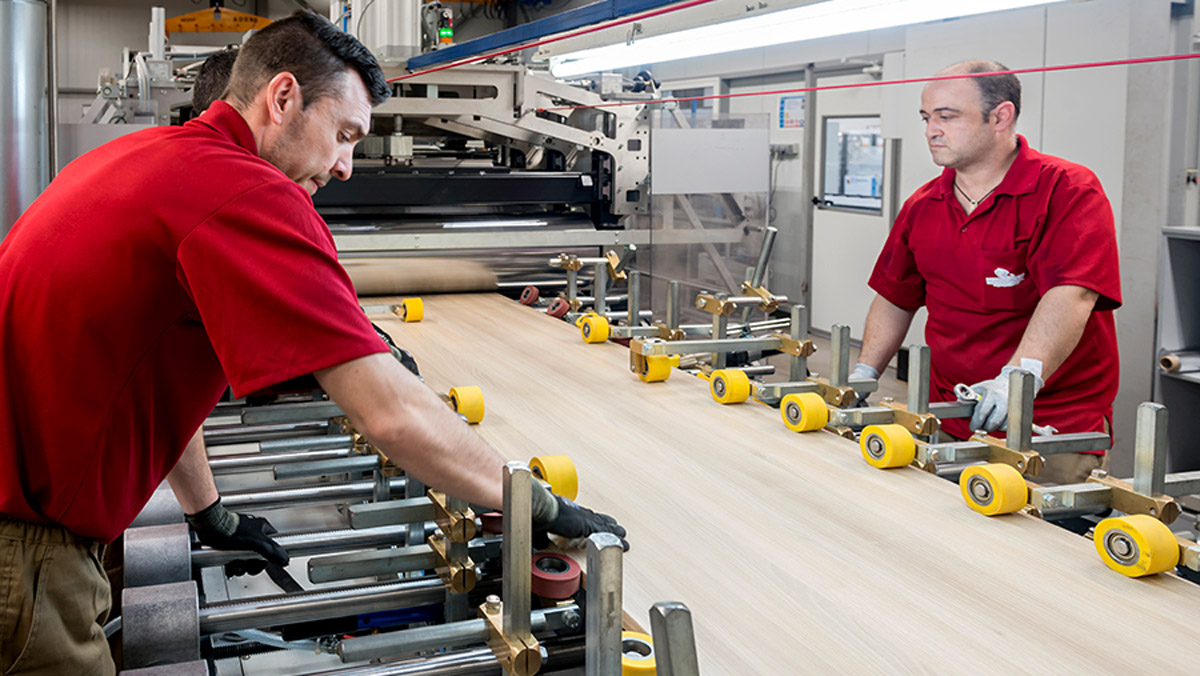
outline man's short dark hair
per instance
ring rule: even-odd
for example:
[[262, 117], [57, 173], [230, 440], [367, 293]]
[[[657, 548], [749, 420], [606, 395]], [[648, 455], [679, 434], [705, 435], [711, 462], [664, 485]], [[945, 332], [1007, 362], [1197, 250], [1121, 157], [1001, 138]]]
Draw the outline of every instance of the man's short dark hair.
[[[992, 111], [1000, 104], [1007, 101], [1014, 105], [1014, 121], [1019, 117], [1021, 105], [1021, 85], [1019, 80], [1014, 74], [1004, 74], [991, 76], [970, 78], [980, 90], [983, 118], [986, 123]], [[950, 68], [960, 72], [973, 74], [1009, 71], [1008, 67], [996, 61], [984, 60], [971, 60]]]
[[238, 52], [236, 48], [230, 47], [211, 54], [203, 63], [198, 72], [192, 92], [192, 100], [193, 114], [198, 115], [208, 108], [212, 102], [221, 98], [225, 93]]
[[339, 80], [348, 68], [361, 75], [373, 106], [385, 101], [390, 92], [378, 62], [371, 52], [354, 37], [337, 29], [330, 21], [312, 11], [302, 10], [286, 18], [276, 21], [254, 34], [242, 47], [233, 69], [226, 95], [238, 108], [248, 106], [262, 88], [276, 75], [282, 72], [291, 72], [302, 88], [303, 104], [305, 108], [324, 97], [339, 94]]

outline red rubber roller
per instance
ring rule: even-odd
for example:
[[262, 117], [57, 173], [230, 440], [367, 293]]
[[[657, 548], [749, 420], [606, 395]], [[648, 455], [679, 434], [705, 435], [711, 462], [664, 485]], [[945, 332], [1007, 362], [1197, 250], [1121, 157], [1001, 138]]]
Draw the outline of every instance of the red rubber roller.
[[570, 310], [570, 304], [564, 299], [560, 298], [556, 298], [550, 305], [547, 310], [547, 314], [552, 317], [561, 318], [565, 316]]
[[535, 304], [539, 298], [539, 291], [537, 287], [531, 285], [525, 287], [522, 292], [519, 299], [520, 303], [527, 306], [531, 306]]
[[559, 600], [570, 598], [581, 588], [581, 568], [573, 559], [549, 552], [543, 552], [534, 555], [532, 559], [532, 578], [531, 589], [534, 594], [544, 598]]

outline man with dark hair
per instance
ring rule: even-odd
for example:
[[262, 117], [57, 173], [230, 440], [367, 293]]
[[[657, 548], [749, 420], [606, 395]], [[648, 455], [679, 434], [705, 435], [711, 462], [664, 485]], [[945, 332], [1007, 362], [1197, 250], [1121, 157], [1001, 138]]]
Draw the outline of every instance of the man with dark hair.
[[[312, 208], [310, 195], [332, 178], [350, 177], [352, 149], [369, 129], [371, 108], [390, 93], [375, 59], [361, 44], [309, 12], [273, 23], [249, 39], [237, 57], [229, 87], [231, 103], [216, 100], [202, 116], [181, 126], [155, 128], [119, 138], [69, 164], [18, 221], [0, 247], [0, 596], [0, 671], [9, 674], [111, 674], [114, 669], [102, 628], [110, 606], [110, 590], [99, 564], [100, 551], [129, 525], [165, 477], [202, 543], [221, 548], [254, 551], [275, 564], [287, 563], [287, 552], [269, 537], [274, 531], [264, 519], [231, 513], [222, 506], [207, 461], [201, 425], [228, 385], [240, 397], [310, 373], [367, 438], [421, 482], [487, 508], [501, 508], [503, 460], [391, 354], [363, 314], [327, 227]], [[581, 537], [600, 530], [625, 535], [616, 521], [558, 497], [535, 481], [532, 498], [535, 533]]]
[[[1111, 432], [1112, 405], [1118, 386], [1118, 362], [1113, 311], [1121, 302], [1113, 211], [1096, 176], [1083, 166], [1037, 152], [1014, 129], [1020, 109], [1020, 83], [1012, 73], [933, 81], [923, 89], [921, 112], [933, 161], [944, 168], [941, 175], [916, 191], [902, 207], [869, 281], [878, 294], [869, 310], [856, 377], [875, 378], [896, 353], [919, 306], [927, 306], [926, 340], [932, 351], [932, 400], [953, 400], [955, 384], [969, 384], [981, 398], [969, 423], [954, 419], [943, 421], [943, 430], [962, 439], [976, 429], [994, 433], [1006, 426], [1009, 373], [1019, 367], [1035, 374], [1034, 422], [1064, 432]], [[1103, 464], [1104, 454], [1050, 455], [1036, 481], [1047, 483], [1080, 482]], [[968, 75], [1009, 70], [995, 61], [968, 61], [946, 68], [941, 75]]]
[[204, 112], [214, 101], [222, 98], [228, 83], [238, 51], [236, 48], [231, 47], [212, 53], [200, 66], [192, 92], [192, 104], [193, 116], [197, 116]]

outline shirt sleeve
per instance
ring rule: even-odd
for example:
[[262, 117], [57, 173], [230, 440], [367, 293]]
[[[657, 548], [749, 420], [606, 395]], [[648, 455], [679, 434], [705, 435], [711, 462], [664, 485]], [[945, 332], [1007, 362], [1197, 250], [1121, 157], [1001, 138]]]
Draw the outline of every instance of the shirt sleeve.
[[869, 286], [892, 304], [907, 310], [915, 310], [925, 304], [925, 281], [918, 270], [914, 254], [909, 243], [911, 231], [911, 198], [900, 211], [881, 252], [878, 257], [869, 281]]
[[195, 305], [218, 358], [236, 396], [252, 393], [278, 383], [387, 349], [360, 308], [350, 280], [337, 261], [331, 235], [300, 187], [281, 178], [248, 190], [222, 206], [182, 239], [178, 248], [178, 280]]
[[1032, 280], [1041, 294], [1056, 286], [1075, 285], [1093, 290], [1100, 295], [1095, 310], [1113, 310], [1121, 305], [1119, 258], [1112, 208], [1097, 179], [1091, 172], [1080, 167], [1066, 172], [1059, 176], [1050, 198], [1044, 225], [1031, 242], [1027, 265]]

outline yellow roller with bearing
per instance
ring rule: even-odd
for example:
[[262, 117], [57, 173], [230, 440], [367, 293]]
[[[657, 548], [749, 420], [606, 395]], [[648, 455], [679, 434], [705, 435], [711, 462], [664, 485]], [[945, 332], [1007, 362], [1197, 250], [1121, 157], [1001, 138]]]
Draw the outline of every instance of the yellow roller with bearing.
[[561, 455], [540, 456], [531, 458], [529, 465], [532, 470], [545, 481], [550, 484], [552, 492], [570, 500], [575, 500], [578, 494], [578, 476], [574, 463], [568, 455], [560, 454]]
[[915, 441], [905, 427], [897, 424], [869, 425], [862, 431], [859, 442], [864, 459], [873, 466], [879, 468], [890, 468], [903, 467], [912, 463], [915, 457]]
[[959, 483], [962, 496], [970, 508], [982, 514], [990, 516], [1013, 513], [1024, 507], [1028, 503], [1029, 490], [1024, 478], [1018, 470], [1007, 464], [994, 463], [969, 467], [961, 473]]
[[1175, 569], [1179, 561], [1179, 550], [1176, 539], [1170, 528], [1154, 517], [1147, 515], [1130, 515], [1128, 516], [1106, 518], [1097, 525], [1094, 532], [1094, 543], [1101, 558], [1111, 569], [1130, 577], [1141, 577]]
[[423, 318], [424, 311], [423, 306], [423, 302], [421, 298], [405, 298], [398, 304], [392, 306], [393, 313], [400, 317], [405, 322], [420, 322]]
[[749, 379], [745, 372], [737, 369], [722, 369], [711, 372], [710, 391], [715, 401], [724, 404], [742, 403], [750, 397], [751, 387]]
[[577, 322], [580, 329], [581, 335], [585, 343], [602, 343], [608, 340], [610, 333], [610, 326], [608, 320], [603, 316], [593, 313], [589, 313], [580, 318]]
[[452, 408], [467, 419], [467, 423], [476, 424], [481, 422], [485, 414], [484, 400], [481, 389], [477, 386], [452, 387], [448, 394]]
[[819, 430], [828, 425], [829, 415], [828, 408], [823, 398], [817, 393], [792, 393], [784, 396], [780, 404], [781, 416], [785, 425], [794, 432], [803, 432]]
[[663, 355], [652, 355], [645, 357], [641, 370], [638, 374], [639, 378], [644, 382], [657, 382], [666, 381], [670, 376], [672, 367], [677, 367], [679, 364], [679, 355], [673, 355], [669, 356]]
[[623, 631], [622, 636], [622, 676], [641, 676], [656, 674], [656, 663], [652, 639], [649, 635], [639, 632]]

